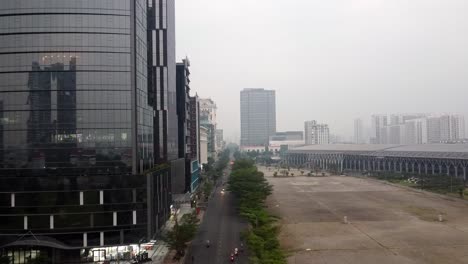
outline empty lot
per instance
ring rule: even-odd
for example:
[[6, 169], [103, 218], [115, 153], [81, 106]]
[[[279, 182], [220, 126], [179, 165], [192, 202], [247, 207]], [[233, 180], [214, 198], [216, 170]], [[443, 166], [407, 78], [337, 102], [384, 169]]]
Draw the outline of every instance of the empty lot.
[[[274, 193], [269, 197], [268, 204], [272, 211], [281, 216], [282, 228], [280, 239], [283, 246], [291, 255], [287, 261], [292, 264], [327, 263], [411, 264], [416, 263], [468, 263], [468, 202], [424, 192], [419, 192], [386, 184], [375, 180], [339, 176], [319, 177], [300, 177], [278, 178], [272, 177], [272, 172], [263, 169], [268, 180], [274, 187]], [[348, 224], [343, 223], [343, 216], [347, 216]], [[443, 215], [443, 222], [438, 221], [439, 215]]]

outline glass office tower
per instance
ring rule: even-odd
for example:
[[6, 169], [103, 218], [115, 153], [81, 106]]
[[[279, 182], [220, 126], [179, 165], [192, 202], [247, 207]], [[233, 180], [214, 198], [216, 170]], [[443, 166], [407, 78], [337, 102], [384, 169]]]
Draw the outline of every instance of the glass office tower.
[[39, 254], [46, 255], [53, 263], [94, 260], [131, 251], [103, 249], [96, 253], [91, 249], [136, 243], [150, 239], [168, 215], [170, 199], [170, 178], [168, 170], [154, 170], [154, 122], [155, 110], [152, 103], [152, 84], [148, 82], [148, 55], [153, 45], [149, 40], [148, 12], [153, 6], [146, 0], [83, 0], [63, 1], [41, 0], [0, 1], [0, 240], [1, 254], [10, 256], [17, 263], [23, 263]]
[[259, 88], [245, 88], [240, 93], [240, 102], [241, 124], [241, 146], [268, 146], [269, 142], [269, 137], [273, 135], [276, 131], [276, 115], [275, 90], [267, 90]]

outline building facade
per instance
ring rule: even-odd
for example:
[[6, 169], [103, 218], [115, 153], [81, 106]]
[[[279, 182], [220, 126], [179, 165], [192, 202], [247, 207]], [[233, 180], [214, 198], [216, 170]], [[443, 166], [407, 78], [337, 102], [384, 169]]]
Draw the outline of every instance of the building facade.
[[148, 0], [148, 34], [147, 38], [149, 43], [148, 66], [148, 80], [150, 83], [151, 104], [154, 105], [154, 133], [156, 141], [154, 146], [155, 150], [156, 163], [162, 163], [178, 159], [178, 127], [176, 96], [176, 71], [175, 48], [175, 9], [174, 0]]
[[403, 115], [390, 115], [390, 123], [386, 123], [386, 116], [372, 116], [373, 128], [373, 141], [377, 144], [416, 144], [439, 143], [454, 143], [464, 141], [465, 137], [465, 126], [464, 117], [460, 115], [452, 114], [433, 115], [425, 114], [407, 114]]
[[201, 165], [209, 163], [208, 162], [208, 130], [206, 127], [202, 126], [200, 126], [200, 150], [200, 163]]
[[385, 144], [387, 140], [386, 133], [386, 127], [388, 123], [387, 120], [387, 116], [385, 115], [372, 115], [371, 118], [371, 128], [370, 143], [373, 144]]
[[354, 143], [357, 144], [362, 144], [365, 142], [364, 139], [364, 132], [363, 123], [362, 119], [358, 119], [360, 118], [354, 120]]
[[[114, 246], [136, 244], [140, 241], [152, 239], [169, 216], [171, 178], [168, 167], [157, 163], [163, 163], [177, 151], [177, 138], [171, 140], [167, 132], [172, 128], [166, 120], [171, 117], [168, 97], [175, 96], [175, 67], [171, 68], [174, 40], [174, 1], [153, 0], [83, 1], [23, 1], [4, 1], [0, 3], [1, 25], [9, 25], [0, 32], [4, 35], [0, 40], [0, 106], [0, 193], [3, 203], [0, 211], [0, 254], [9, 256], [17, 263], [22, 263], [20, 256], [33, 258], [32, 251], [47, 255], [52, 263], [66, 263], [78, 260], [101, 259], [118, 252]], [[125, 247], [124, 251], [130, 254], [139, 251], [134, 247]], [[98, 253], [94, 248], [102, 248]]]
[[224, 142], [223, 129], [216, 129], [216, 147], [218, 154], [224, 147]]
[[216, 132], [217, 126], [216, 115], [217, 107], [215, 103], [212, 99], [204, 99], [200, 98], [200, 125], [205, 127], [207, 130], [207, 144], [208, 157], [216, 158]]
[[199, 175], [198, 147], [199, 143], [198, 135], [199, 125], [199, 105], [197, 97], [194, 98], [190, 97], [190, 69], [189, 71], [190, 63], [186, 57], [181, 63], [177, 63], [176, 69], [177, 76], [176, 80], [177, 92], [177, 104], [178, 126], [178, 132], [179, 158], [185, 159], [185, 172], [184, 177], [180, 177], [175, 181], [182, 183], [177, 190], [173, 189], [173, 193], [181, 193], [192, 192], [198, 187]]
[[306, 121], [304, 124], [304, 128], [305, 144], [308, 145], [316, 145], [329, 144], [330, 142], [330, 136], [329, 129], [327, 124], [319, 124], [314, 120], [310, 121]]
[[188, 149], [189, 147], [190, 151], [188, 158], [191, 162], [191, 175], [190, 184], [191, 192], [195, 191], [198, 187], [200, 183], [201, 164], [200, 149], [200, 124], [199, 120], [200, 116], [200, 107], [199, 100], [197, 95], [190, 97], [190, 108], [189, 115], [190, 113], [189, 128], [188, 126], [190, 139]]
[[241, 146], [268, 146], [269, 137], [273, 135], [276, 131], [276, 112], [275, 91], [273, 90], [257, 89], [246, 88], [240, 92], [240, 102], [241, 124]]

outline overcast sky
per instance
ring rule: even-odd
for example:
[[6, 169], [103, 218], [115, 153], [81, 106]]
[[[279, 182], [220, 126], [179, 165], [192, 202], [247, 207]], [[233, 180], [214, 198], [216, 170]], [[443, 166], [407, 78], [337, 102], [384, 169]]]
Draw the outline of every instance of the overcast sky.
[[277, 117], [277, 130], [303, 130], [303, 121], [313, 119], [330, 124], [331, 133], [352, 136], [353, 118], [360, 117], [368, 124], [372, 113], [437, 112], [453, 112], [468, 115], [468, 0], [176, 0], [177, 57], [181, 59], [187, 55], [191, 61], [191, 87], [202, 97], [211, 97], [218, 105], [218, 127], [225, 129], [225, 138], [238, 140], [240, 132], [239, 93], [244, 87], [276, 89]]

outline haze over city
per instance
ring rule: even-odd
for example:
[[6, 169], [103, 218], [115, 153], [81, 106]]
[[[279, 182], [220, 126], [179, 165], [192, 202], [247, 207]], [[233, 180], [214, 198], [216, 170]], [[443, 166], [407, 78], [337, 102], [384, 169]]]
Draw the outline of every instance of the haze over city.
[[468, 115], [468, 5], [465, 0], [153, 0], [0, 0], [0, 264], [139, 264], [313, 264], [467, 264], [468, 260], [468, 138], [465, 119]]
[[218, 105], [218, 124], [223, 128], [226, 140], [239, 141], [239, 92], [244, 88], [262, 88], [276, 90], [277, 120], [277, 130], [304, 130], [304, 120], [315, 120], [329, 124], [331, 133], [351, 138], [353, 131], [353, 119], [359, 117], [369, 124], [371, 114], [446, 112], [468, 115], [466, 100], [468, 93], [468, 49], [468, 16], [468, 6], [465, 1], [446, 0], [382, 1], [361, 0], [343, 1], [314, 1], [298, 0], [290, 1], [268, 0], [202, 0], [198, 1], [180, 0], [176, 2], [177, 58], [189, 56], [191, 61], [192, 85], [198, 93], [206, 97], [212, 97]]

